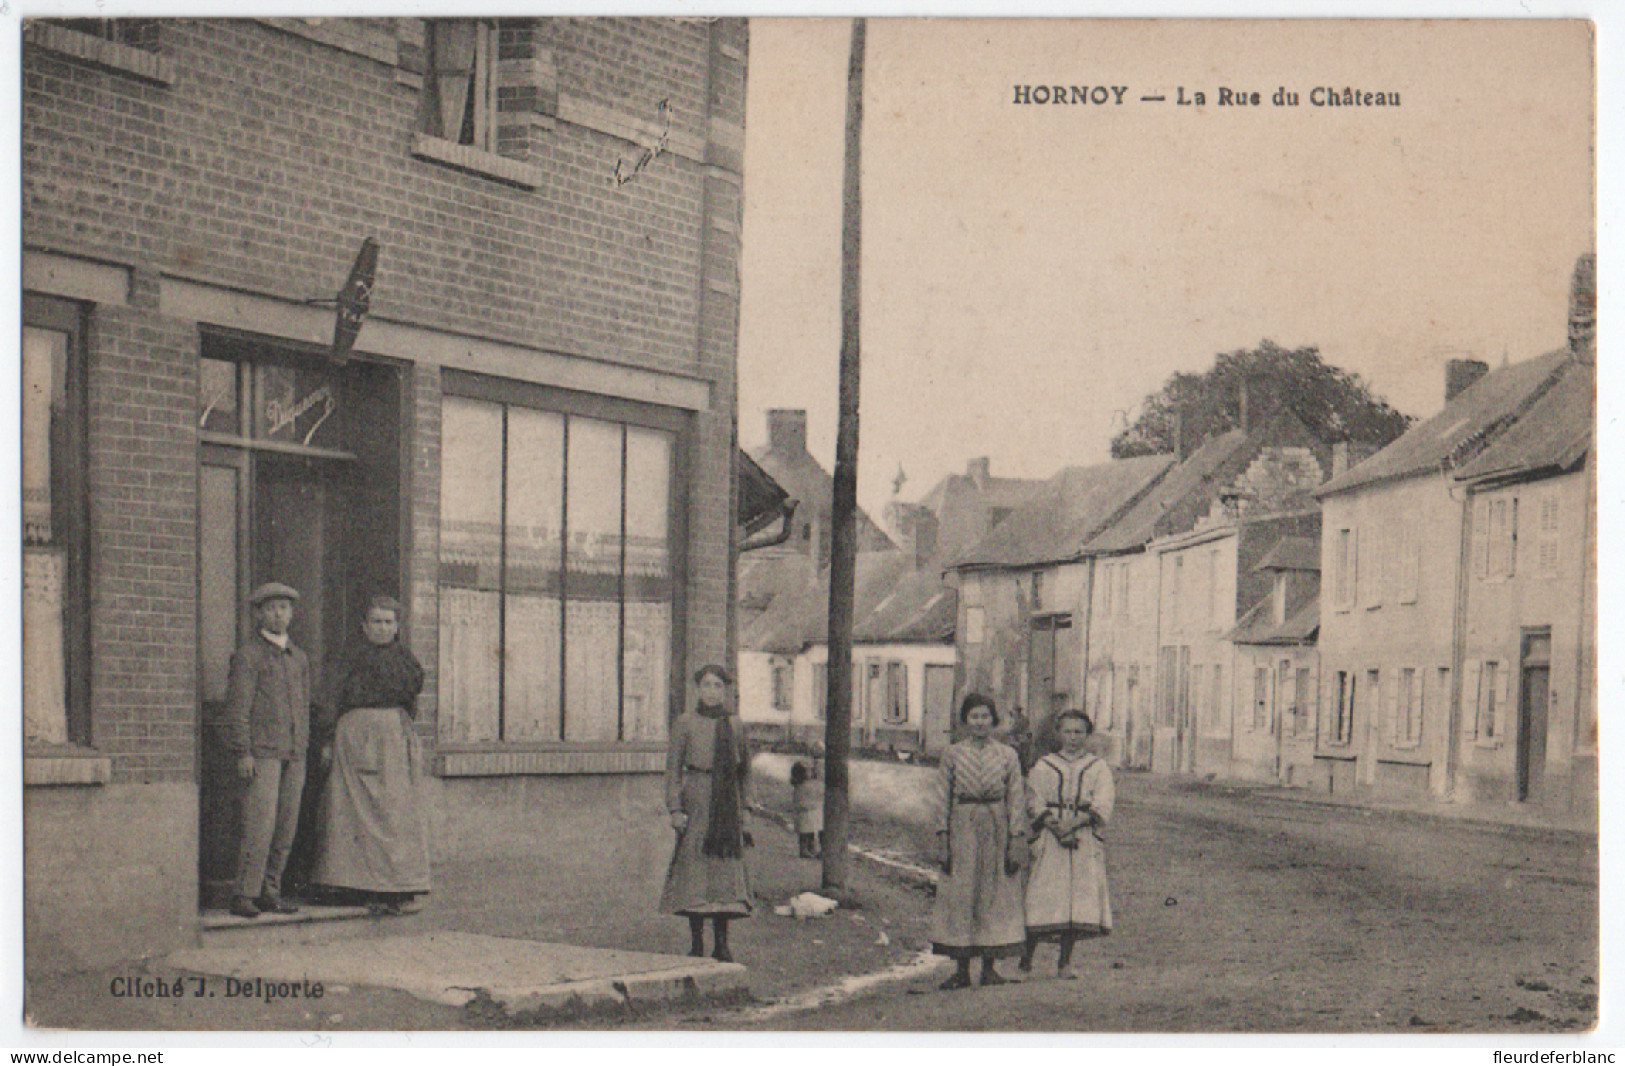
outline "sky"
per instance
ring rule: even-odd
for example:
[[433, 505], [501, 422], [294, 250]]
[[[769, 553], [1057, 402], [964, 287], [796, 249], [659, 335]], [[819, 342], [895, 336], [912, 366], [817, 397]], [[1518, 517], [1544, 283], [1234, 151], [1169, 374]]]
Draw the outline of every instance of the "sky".
[[[1241, 22], [870, 19], [864, 92], [860, 503], [878, 517], [903, 469], [902, 499], [917, 499], [973, 456], [990, 456], [994, 474], [1043, 479], [1066, 465], [1108, 460], [1110, 438], [1173, 371], [1203, 371], [1218, 353], [1259, 344], [1317, 345], [1326, 361], [1357, 372], [1403, 413], [1426, 418], [1443, 404], [1443, 363], [1454, 356], [1518, 362], [1564, 344], [1572, 264], [1595, 240], [1591, 39], [1583, 24], [1555, 22]], [[765, 443], [767, 408], [806, 408], [813, 455], [833, 466], [839, 345], [840, 207], [848, 20], [751, 20], [739, 367], [740, 439], [748, 448]], [[1124, 86], [1123, 104], [1016, 104], [1016, 85]], [[1400, 93], [1400, 107], [1314, 107], [1315, 86]], [[1218, 105], [1219, 88], [1260, 93], [1260, 106]], [[1280, 88], [1299, 93], [1297, 107], [1270, 103]]]

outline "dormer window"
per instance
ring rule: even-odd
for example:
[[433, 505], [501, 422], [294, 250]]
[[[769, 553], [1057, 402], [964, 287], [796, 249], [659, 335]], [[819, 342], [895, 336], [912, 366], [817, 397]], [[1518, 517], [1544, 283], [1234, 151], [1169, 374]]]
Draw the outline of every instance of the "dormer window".
[[1287, 616], [1288, 584], [1288, 573], [1284, 571], [1276, 572], [1272, 594], [1272, 613], [1273, 623], [1278, 626], [1284, 624]]

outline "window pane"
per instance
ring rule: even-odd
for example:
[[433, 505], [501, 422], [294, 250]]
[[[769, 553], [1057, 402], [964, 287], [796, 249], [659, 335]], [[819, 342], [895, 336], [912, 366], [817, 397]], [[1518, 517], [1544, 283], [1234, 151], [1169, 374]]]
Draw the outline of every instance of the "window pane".
[[620, 682], [619, 675], [622, 476], [622, 426], [577, 416], [569, 421], [567, 494], [566, 603], [565, 618], [566, 676], [565, 740], [615, 740], [620, 732]]
[[564, 421], [561, 415], [512, 407], [508, 411], [505, 653], [504, 658], [504, 739], [512, 741], [559, 741], [562, 602], [559, 595], [563, 526]]
[[49, 743], [65, 743], [67, 739], [63, 613], [66, 560], [63, 551], [47, 548], [27, 548], [23, 554], [23, 671], [25, 740]]
[[240, 435], [238, 393], [238, 363], [212, 359], [202, 359], [200, 363], [199, 404], [198, 426], [201, 430], [230, 435]]
[[567, 635], [565, 739], [571, 741], [613, 741], [619, 732], [617, 661], [620, 616], [619, 605], [613, 601], [582, 601], [571, 598], [565, 605], [565, 620]]
[[52, 520], [53, 444], [65, 427], [66, 407], [66, 366], [69, 338], [66, 333], [29, 327], [24, 329], [22, 361], [22, 488], [25, 544], [47, 545], [56, 543], [61, 531], [54, 529]]
[[254, 420], [253, 433], [256, 438], [289, 443], [335, 448], [342, 446], [338, 416], [338, 393], [329, 371], [271, 365], [256, 365], [253, 370], [255, 386]]
[[442, 407], [442, 446], [440, 580], [440, 717], [442, 736], [450, 741], [499, 740], [500, 583], [502, 455], [502, 412], [499, 406], [447, 397]]
[[[623, 698], [624, 740], [660, 740], [666, 737], [671, 687], [669, 652], [672, 636], [672, 579], [669, 534], [672, 437], [668, 433], [636, 427], [626, 427], [626, 507], [625, 616]], [[789, 706], [788, 690], [784, 706]]]
[[556, 595], [510, 594], [506, 596], [504, 675], [504, 741], [556, 741], [560, 739], [560, 701], [559, 697], [561, 602]]
[[451, 741], [490, 741], [499, 739], [499, 690], [498, 686], [499, 636], [498, 592], [442, 586], [440, 592], [440, 731], [443, 739]]

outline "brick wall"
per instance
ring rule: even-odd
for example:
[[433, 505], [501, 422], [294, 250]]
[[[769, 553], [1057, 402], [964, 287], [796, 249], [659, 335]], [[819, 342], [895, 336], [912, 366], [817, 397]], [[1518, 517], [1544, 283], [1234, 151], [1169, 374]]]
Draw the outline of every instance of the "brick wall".
[[91, 547], [92, 744], [111, 757], [116, 781], [190, 780], [193, 776], [196, 726], [196, 406], [197, 332], [156, 317], [156, 278], [148, 271], [134, 272], [128, 308], [98, 308], [90, 324], [89, 420]]
[[[503, 142], [541, 177], [534, 190], [412, 156], [421, 98], [421, 21], [387, 19], [278, 28], [256, 20], [163, 20], [157, 36], [168, 84], [80, 63], [33, 44], [23, 50], [23, 227], [25, 247], [132, 267], [129, 306], [94, 308], [89, 329], [94, 744], [114, 757], [115, 778], [130, 781], [191, 779], [196, 745], [197, 324], [161, 317], [157, 293], [168, 276], [300, 303], [337, 292], [363, 236], [376, 234], [381, 244], [373, 317], [710, 381], [713, 405], [696, 416], [689, 485], [688, 665], [726, 658], [740, 211], [746, 31], [743, 21], [540, 19], [527, 34], [504, 34], [502, 61], [556, 76], [554, 104], [542, 93], [508, 92], [502, 105], [566, 113]], [[401, 487], [410, 494], [411, 639], [429, 674], [420, 729], [435, 734], [440, 377], [434, 367], [411, 368], [410, 462]], [[629, 184], [614, 183], [616, 160], [635, 161], [666, 99], [674, 142]]]
[[[543, 184], [531, 191], [410, 155], [421, 95], [399, 68], [250, 20], [174, 20], [163, 23], [160, 47], [176, 73], [169, 87], [94, 69], [31, 46], [24, 55], [24, 232], [27, 245], [142, 264], [154, 270], [297, 300], [336, 293], [363, 235], [376, 234], [382, 243], [374, 315], [585, 356], [680, 372], [702, 372], [695, 343], [703, 190], [701, 162], [668, 150], [629, 184], [617, 187], [612, 178], [617, 159], [635, 160], [642, 145], [568, 122], [526, 143]], [[706, 135], [710, 34], [744, 39], [734, 23], [570, 19], [544, 22], [560, 92], [653, 126], [660, 99], [670, 99], [673, 129], [697, 138]], [[742, 123], [743, 62], [729, 59], [718, 117]]]

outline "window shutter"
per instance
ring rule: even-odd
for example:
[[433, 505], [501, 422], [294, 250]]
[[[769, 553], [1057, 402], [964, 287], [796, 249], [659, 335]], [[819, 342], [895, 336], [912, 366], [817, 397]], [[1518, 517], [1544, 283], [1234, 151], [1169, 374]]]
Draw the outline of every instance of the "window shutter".
[[1513, 577], [1516, 571], [1518, 497], [1513, 497], [1505, 502], [1504, 561], [1502, 571], [1507, 577]]
[[1348, 592], [1347, 605], [1351, 608], [1358, 604], [1360, 568], [1359, 533], [1358, 527], [1350, 530], [1350, 537], [1348, 573]]
[[1387, 733], [1391, 743], [1397, 744], [1403, 740], [1398, 714], [1399, 706], [1399, 691], [1404, 683], [1404, 675], [1401, 671], [1387, 687], [1386, 700]]
[[1476, 738], [1478, 731], [1478, 719], [1482, 702], [1479, 690], [1479, 681], [1482, 665], [1479, 660], [1469, 660], [1464, 665], [1462, 699], [1464, 707], [1463, 722], [1464, 731], [1467, 737]]
[[1556, 489], [1550, 489], [1541, 496], [1537, 536], [1537, 571], [1544, 576], [1553, 576], [1557, 573], [1559, 553], [1559, 496]]
[[1472, 568], [1475, 577], [1483, 581], [1488, 575], [1489, 539], [1490, 534], [1489, 523], [1490, 508], [1488, 499], [1480, 498], [1476, 503], [1472, 511], [1471, 520], [1473, 525], [1471, 538]]

